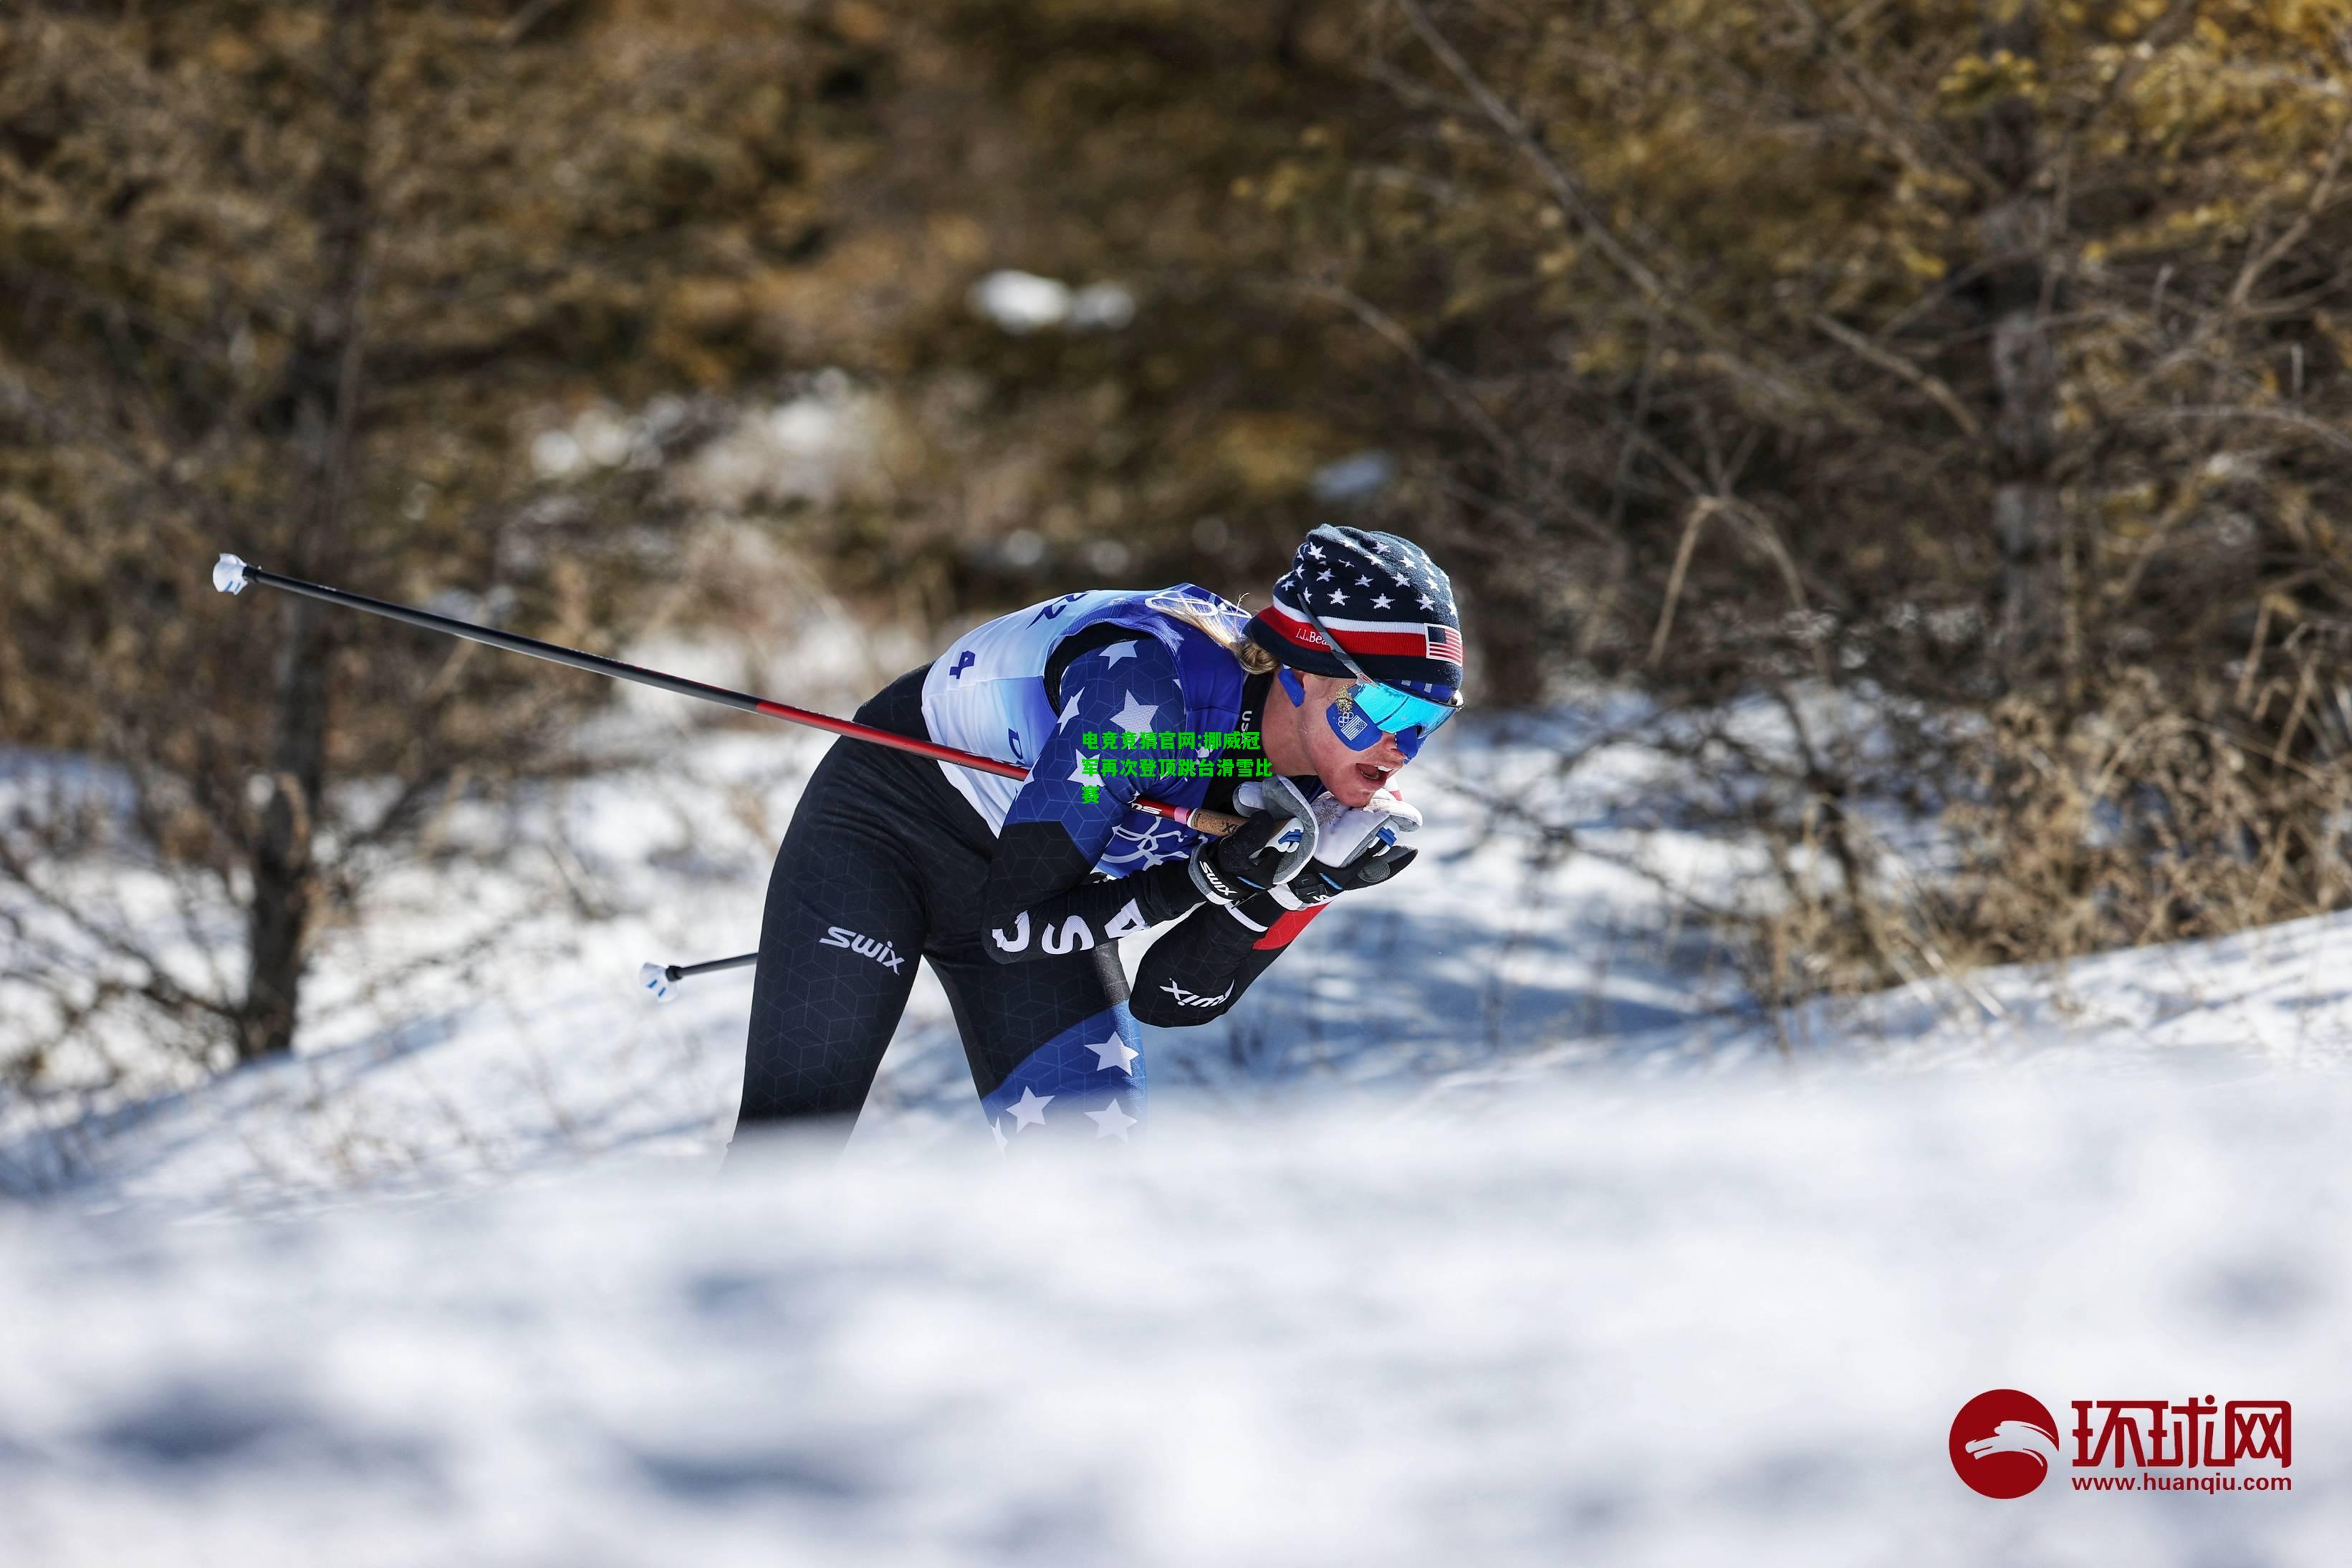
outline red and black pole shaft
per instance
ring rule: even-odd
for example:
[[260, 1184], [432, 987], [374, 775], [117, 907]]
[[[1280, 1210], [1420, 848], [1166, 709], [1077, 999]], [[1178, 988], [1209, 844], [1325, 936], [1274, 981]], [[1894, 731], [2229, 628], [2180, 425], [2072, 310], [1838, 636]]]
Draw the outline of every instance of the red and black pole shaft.
[[[428, 612], [288, 577], [247, 564], [233, 555], [222, 555], [213, 571], [215, 588], [233, 594], [254, 583], [586, 671], [746, 712], [775, 717], [1010, 779], [1026, 779], [1030, 772], [1018, 765], [741, 693]], [[1242, 824], [1240, 817], [1139, 798], [1132, 805], [1213, 836], [1223, 837]]]

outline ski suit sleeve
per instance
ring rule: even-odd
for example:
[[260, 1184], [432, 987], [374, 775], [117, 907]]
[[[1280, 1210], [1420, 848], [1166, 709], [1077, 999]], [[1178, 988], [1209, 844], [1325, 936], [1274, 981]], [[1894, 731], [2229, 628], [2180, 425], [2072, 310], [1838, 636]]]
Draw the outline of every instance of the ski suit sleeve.
[[[1139, 778], [1098, 777], [1084, 772], [1082, 759], [1104, 755], [1082, 744], [1087, 734], [1153, 731], [1181, 724], [1186, 706], [1174, 658], [1153, 636], [1139, 631], [1133, 638], [1090, 650], [1069, 662], [1061, 678], [1062, 706], [1055, 728], [1041, 747], [1031, 776], [1009, 808], [982, 896], [985, 946], [999, 963], [1016, 963], [1090, 948], [1180, 916], [1204, 902], [1181, 857], [1116, 880], [1094, 880], [1093, 868], [1148, 781]], [[1099, 789], [1095, 803], [1083, 799], [1087, 784]]]
[[1149, 949], [1139, 967], [1129, 1001], [1138, 1021], [1157, 1027], [1189, 1027], [1212, 1021], [1228, 1010], [1323, 906], [1296, 912], [1286, 909], [1269, 894], [1260, 894], [1226, 908], [1204, 904]]

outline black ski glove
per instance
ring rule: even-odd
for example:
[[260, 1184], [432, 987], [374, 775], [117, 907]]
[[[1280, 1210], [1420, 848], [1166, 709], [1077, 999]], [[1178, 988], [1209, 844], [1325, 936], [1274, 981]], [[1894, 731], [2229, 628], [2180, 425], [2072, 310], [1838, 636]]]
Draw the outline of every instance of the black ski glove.
[[1228, 906], [1282, 883], [1286, 870], [1297, 875], [1299, 862], [1312, 852], [1314, 823], [1310, 810], [1302, 824], [1298, 811], [1289, 814], [1270, 810], [1255, 813], [1234, 832], [1202, 846], [1190, 862], [1191, 881], [1210, 902]]
[[1418, 850], [1377, 838], [1343, 866], [1333, 866], [1311, 861], [1298, 875], [1268, 890], [1276, 903], [1289, 909], [1313, 908], [1345, 892], [1381, 883], [1409, 866], [1418, 855]]

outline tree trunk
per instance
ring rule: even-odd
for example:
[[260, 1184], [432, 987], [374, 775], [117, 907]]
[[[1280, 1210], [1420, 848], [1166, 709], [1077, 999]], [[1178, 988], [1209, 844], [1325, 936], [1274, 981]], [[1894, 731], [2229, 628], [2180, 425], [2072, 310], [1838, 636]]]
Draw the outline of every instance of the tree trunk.
[[[376, 59], [375, 0], [333, 0], [328, 67], [334, 114], [310, 206], [321, 241], [321, 284], [289, 364], [284, 390], [266, 415], [287, 443], [303, 483], [287, 558], [295, 576], [332, 576], [346, 530], [355, 469], [354, 440], [362, 385], [371, 206], [368, 182], [372, 83]], [[317, 883], [311, 852], [319, 801], [326, 779], [331, 639], [319, 605], [297, 598], [284, 610], [283, 640], [275, 673], [268, 795], [254, 852], [248, 981], [239, 1018], [238, 1057], [249, 1060], [291, 1049]]]
[[[2049, 274], [2044, 260], [2054, 221], [2051, 200], [2034, 190], [2040, 165], [2032, 100], [2016, 93], [1992, 106], [1986, 114], [1981, 157], [2000, 189], [1980, 220], [1980, 239], [1988, 263], [1990, 371], [1998, 405], [1993, 428], [1995, 489], [1993, 523], [2003, 565], [2001, 601], [1996, 635], [2004, 678], [2013, 685], [2060, 646], [2065, 597], [2062, 508], [2054, 479], [2057, 374], [2047, 326]], [[2039, 58], [2039, 16], [2034, 0], [1985, 0], [1985, 51], [2032, 62]]]

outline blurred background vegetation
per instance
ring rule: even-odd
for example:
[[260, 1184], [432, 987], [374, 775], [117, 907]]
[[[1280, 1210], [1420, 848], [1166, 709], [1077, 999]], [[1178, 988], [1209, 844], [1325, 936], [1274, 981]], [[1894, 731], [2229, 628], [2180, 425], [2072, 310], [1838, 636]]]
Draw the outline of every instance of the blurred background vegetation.
[[[2352, 5], [2333, 0], [17, 0], [0, 16], [0, 722], [10, 746], [103, 760], [124, 780], [113, 806], [18, 792], [0, 840], [0, 873], [18, 892], [5, 975], [51, 989], [53, 1035], [131, 1008], [220, 1061], [288, 1048], [307, 956], [390, 852], [425, 853], [447, 801], [603, 764], [576, 737], [610, 690], [362, 619], [211, 593], [215, 552], [610, 652], [668, 628], [772, 623], [759, 548], [808, 565], [866, 615], [928, 629], [1078, 586], [1194, 581], [1262, 592], [1306, 525], [1339, 515], [1423, 539], [1462, 587], [1479, 702], [1534, 706], [1598, 683], [1643, 693], [1642, 738], [1690, 764], [1653, 810], [1760, 836], [1778, 871], [1767, 897], [1706, 913], [1748, 939], [1767, 1000], [2244, 926], [2345, 905], [2352, 727], [2347, 539]], [[117, 805], [232, 967], [201, 985], [79, 902], [55, 868], [121, 845]], [[1934, 823], [1932, 855], [1895, 853], [1897, 821]]]

